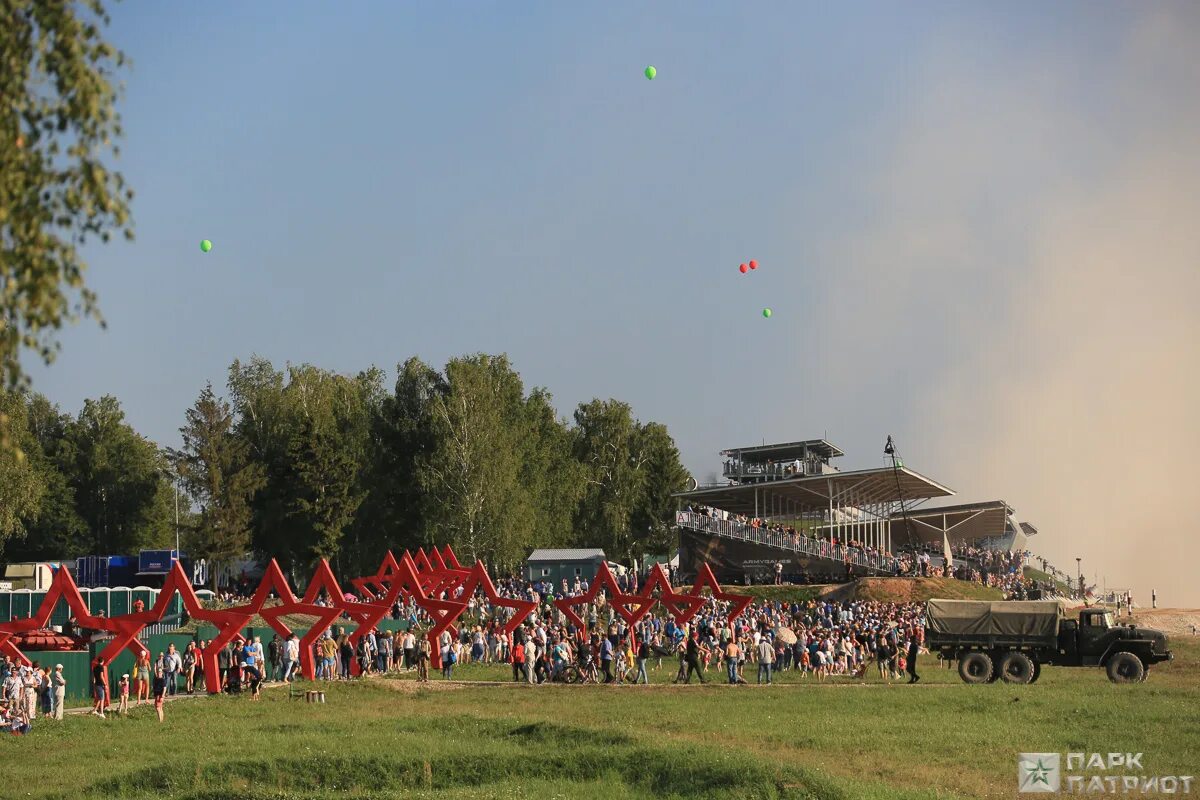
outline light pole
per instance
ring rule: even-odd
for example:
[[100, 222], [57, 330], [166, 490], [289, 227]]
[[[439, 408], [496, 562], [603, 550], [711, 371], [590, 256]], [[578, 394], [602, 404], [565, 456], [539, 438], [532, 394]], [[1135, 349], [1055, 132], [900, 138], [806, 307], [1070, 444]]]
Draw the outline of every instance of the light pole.
[[179, 559], [180, 554], [179, 507], [179, 475], [174, 475], [175, 501], [175, 560]]
[[1078, 588], [1080, 599], [1083, 599], [1084, 593], [1084, 587], [1081, 569], [1081, 558], [1076, 556], [1077, 566], [1077, 574]]
[[175, 551], [174, 560], [179, 560], [180, 538], [179, 513], [179, 494], [181, 477], [178, 472], [177, 468], [172, 469], [170, 465], [171, 461], [167, 461], [167, 466], [163, 467], [162, 471], [171, 478], [175, 494]]

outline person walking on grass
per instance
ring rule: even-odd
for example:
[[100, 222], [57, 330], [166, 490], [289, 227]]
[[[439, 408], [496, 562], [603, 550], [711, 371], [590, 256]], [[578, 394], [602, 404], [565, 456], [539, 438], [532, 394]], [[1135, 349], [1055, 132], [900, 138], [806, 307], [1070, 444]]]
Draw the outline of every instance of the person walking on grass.
[[614, 649], [612, 642], [606, 637], [602, 637], [600, 641], [600, 655], [602, 668], [604, 675], [604, 683], [607, 684], [613, 683], [615, 679], [613, 671]]
[[686, 672], [683, 683], [689, 684], [691, 676], [694, 672], [699, 681], [702, 685], [706, 683], [700, 663], [700, 645], [697, 632], [693, 632], [688, 636], [684, 651], [686, 666]]
[[195, 676], [198, 659], [198, 652], [195, 640], [188, 643], [182, 658], [183, 671], [185, 678], [185, 692], [190, 695], [195, 693]]
[[338, 648], [337, 644], [331, 635], [327, 633], [319, 645], [322, 667], [318, 677], [328, 681], [334, 680], [335, 676], [334, 672]]
[[678, 684], [686, 681], [689, 675], [687, 657], [688, 643], [681, 639], [675, 647], [678, 658], [678, 668], [674, 683]]
[[164, 722], [164, 705], [167, 688], [167, 680], [161, 666], [155, 666], [153, 682], [153, 690], [154, 704], [157, 716], [160, 723]]
[[738, 674], [737, 672], [740, 649], [735, 639], [730, 638], [724, 645], [724, 655], [726, 663], [727, 675], [727, 680], [730, 685], [736, 685], [738, 682]]
[[758, 671], [757, 682], [760, 684], [764, 683], [764, 674], [766, 684], [772, 684], [772, 669], [775, 657], [775, 650], [770, 640], [765, 637], [759, 640], [758, 649]]
[[908, 683], [912, 684], [919, 682], [920, 678], [916, 671], [917, 659], [919, 653], [920, 643], [919, 626], [913, 626], [909, 634], [908, 648], [906, 664], [907, 670], [910, 677]]
[[231, 642], [226, 642], [224, 646], [218, 651], [217, 658], [219, 673], [217, 689], [223, 691], [229, 683], [229, 674], [233, 667], [233, 663], [234, 657]]
[[92, 713], [102, 718], [106, 717], [104, 711], [106, 706], [107, 692], [107, 676], [103, 658], [98, 657], [93, 664], [92, 674], [93, 680], [93, 688], [95, 701]]
[[38, 662], [34, 661], [32, 667], [22, 668], [22, 700], [28, 720], [36, 720], [37, 710]]
[[341, 637], [338, 647], [340, 659], [340, 680], [350, 680], [351, 674], [351, 666], [355, 656], [355, 651], [347, 636], [344, 633]]
[[535, 682], [534, 675], [537, 657], [537, 645], [533, 637], [531, 636], [526, 639], [524, 647], [525, 651], [524, 665], [526, 680], [532, 686]]
[[[453, 646], [447, 646], [442, 654], [442, 671], [444, 680], [451, 680], [454, 666], [457, 661], [457, 654]], [[529, 674], [532, 675], [532, 670]]]
[[299, 667], [300, 647], [299, 637], [294, 633], [288, 638], [284, 648], [284, 657], [283, 680], [287, 682], [294, 682], [294, 674]]
[[650, 656], [650, 645], [648, 639], [643, 636], [638, 642], [636, 655], [637, 673], [635, 683], [649, 684], [648, 676], [646, 666]]
[[54, 693], [54, 710], [53, 715], [54, 719], [62, 721], [63, 717], [65, 702], [66, 680], [62, 673], [63, 668], [63, 664], [56, 664], [52, 679], [52, 686]]
[[170, 643], [165, 658], [165, 672], [168, 684], [168, 694], [174, 696], [177, 691], [177, 679], [179, 674], [182, 670], [182, 660], [173, 643]]
[[421, 637], [419, 644], [414, 648], [416, 651], [415, 656], [418, 682], [428, 682], [429, 678], [428, 669], [430, 658], [431, 647], [427, 637]]
[[410, 630], [406, 630], [402, 640], [402, 648], [404, 655], [404, 666], [406, 670], [411, 671], [417, 665], [417, 642], [414, 633]]
[[888, 681], [890, 676], [889, 662], [891, 658], [890, 651], [890, 645], [887, 639], [881, 634], [877, 637], [876, 656], [878, 669], [881, 679]]
[[137, 657], [133, 673], [136, 696], [136, 705], [141, 705], [143, 701], [149, 703], [151, 695], [150, 686], [152, 677], [150, 657], [148, 651], [142, 653]]
[[512, 668], [513, 682], [522, 682], [524, 670], [525, 650], [524, 645], [520, 644], [513, 648], [511, 659], [512, 663]]
[[258, 700], [262, 678], [261, 664], [259, 660], [259, 649], [253, 641], [244, 645], [242, 651], [242, 660], [241, 665], [244, 673], [249, 681], [253, 700]]
[[283, 652], [285, 645], [280, 639], [278, 633], [275, 633], [268, 645], [268, 651], [271, 669], [270, 674], [271, 680], [277, 681], [281, 680], [283, 659], [284, 657]]

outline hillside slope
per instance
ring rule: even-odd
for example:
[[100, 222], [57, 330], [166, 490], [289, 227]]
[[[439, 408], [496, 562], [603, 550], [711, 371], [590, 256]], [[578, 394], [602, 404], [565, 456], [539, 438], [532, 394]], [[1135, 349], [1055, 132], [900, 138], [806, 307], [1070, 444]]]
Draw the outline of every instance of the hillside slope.
[[932, 598], [947, 599], [1002, 600], [1004, 596], [999, 589], [950, 578], [914, 578], [897, 577], [893, 578], [863, 578], [836, 588], [825, 594], [828, 598], [847, 596], [853, 599], [898, 602], [924, 602]]
[[900, 602], [924, 602], [932, 598], [957, 599], [1002, 600], [1003, 596], [998, 589], [949, 578], [924, 578], [897, 577], [893, 578], [862, 578], [841, 585], [783, 586], [742, 586], [732, 585], [724, 587], [727, 591], [753, 596], [758, 600], [793, 602], [803, 602], [814, 599], [844, 600], [849, 599]]

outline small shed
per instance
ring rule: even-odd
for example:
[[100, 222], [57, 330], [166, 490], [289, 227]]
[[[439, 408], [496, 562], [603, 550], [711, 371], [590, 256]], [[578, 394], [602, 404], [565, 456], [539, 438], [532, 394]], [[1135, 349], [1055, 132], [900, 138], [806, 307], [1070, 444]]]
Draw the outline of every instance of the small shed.
[[531, 581], [549, 580], [558, 585], [564, 579], [571, 583], [577, 578], [590, 581], [594, 578], [600, 564], [606, 560], [604, 550], [597, 548], [580, 548], [576, 549], [536, 549], [526, 560], [526, 578]]

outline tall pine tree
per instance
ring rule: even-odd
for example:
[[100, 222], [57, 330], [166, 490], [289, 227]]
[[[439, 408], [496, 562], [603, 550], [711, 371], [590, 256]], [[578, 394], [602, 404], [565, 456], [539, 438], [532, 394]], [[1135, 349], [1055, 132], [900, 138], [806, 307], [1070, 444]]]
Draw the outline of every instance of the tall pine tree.
[[185, 489], [199, 509], [187, 537], [187, 551], [194, 557], [202, 557], [210, 561], [210, 573], [215, 584], [220, 563], [240, 557], [250, 550], [253, 514], [251, 504], [254, 495], [265, 483], [265, 471], [261, 463], [251, 460], [249, 443], [234, 433], [234, 416], [228, 403], [216, 397], [210, 382], [204, 389], [194, 404], [186, 413], [186, 425], [180, 429], [184, 446], [171, 454]]

